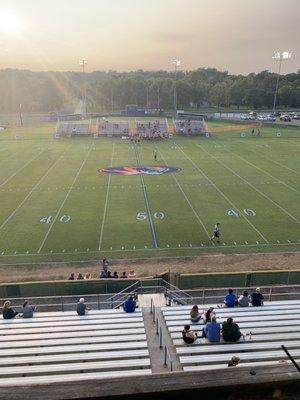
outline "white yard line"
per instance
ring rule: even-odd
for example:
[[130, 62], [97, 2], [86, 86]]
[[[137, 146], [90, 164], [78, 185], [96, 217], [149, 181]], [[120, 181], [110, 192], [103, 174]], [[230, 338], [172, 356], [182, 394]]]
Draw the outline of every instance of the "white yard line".
[[38, 253], [40, 253], [51, 231], [53, 226], [54, 226], [55, 222], [59, 215], [72, 190], [75, 183], [79, 175], [89, 156], [92, 149], [92, 145], [91, 145], [89, 150], [82, 163], [80, 167], [77, 172], [75, 177], [70, 188], [67, 193], [64, 199], [52, 222], [38, 250]]
[[4, 181], [0, 184], [0, 187], [4, 186], [7, 182], [8, 182], [14, 177], [21, 171], [25, 168], [32, 162], [36, 160], [45, 150], [42, 150], [38, 155], [29, 160], [27, 163], [17, 170]]
[[[186, 201], [190, 207], [198, 221], [204, 230], [209, 239], [210, 239], [210, 237], [209, 233], [206, 228], [203, 222], [198, 214], [194, 208], [179, 182], [176, 177], [174, 173], [171, 174], [176, 183], [184, 197]], [[167, 166], [167, 163], [161, 151], [159, 151], [160, 155], [161, 155], [162, 159]]]
[[[264, 158], [271, 162], [276, 164], [283, 168], [284, 168], [298, 175], [300, 175], [300, 173], [299, 172], [292, 169], [283, 164], [280, 163], [264, 155], [262, 155], [259, 151], [258, 153], [259, 155]], [[254, 150], [250, 150], [254, 153], [255, 155], [255, 151]], [[241, 143], [246, 144], [245, 142], [240, 141]], [[252, 144], [251, 142], [250, 146]]]
[[247, 184], [261, 195], [264, 197], [273, 204], [279, 208], [286, 214], [295, 221], [295, 222], [300, 223], [300, 221], [295, 217], [291, 214], [284, 208], [274, 201], [268, 196], [264, 193], [262, 192], [258, 189], [252, 184], [237, 173], [221, 161], [216, 157], [212, 155], [198, 144], [196, 145], [200, 147], [200, 148], [208, 154], [219, 163], [222, 165], [231, 172], [242, 180]]
[[243, 161], [260, 171], [265, 174], [269, 176], [273, 179], [277, 181], [285, 186], [289, 189], [294, 191], [299, 194], [300, 194], [300, 191], [289, 185], [283, 181], [279, 179], [273, 175], [257, 166], [249, 161], [243, 157], [225, 148], [225, 152], [226, 151], [239, 158]]
[[[105, 203], [103, 214], [102, 222], [101, 227], [99, 242], [98, 250], [100, 251], [101, 249], [103, 237], [104, 227], [106, 218], [108, 201], [109, 195], [111, 178], [111, 174], [109, 173], [107, 188]], [[113, 144], [111, 160], [110, 167], [112, 167], [113, 163], [114, 154], [114, 150], [115, 144]]]
[[[0, 254], [0, 258], [10, 257], [33, 256], [61, 255], [71, 255], [101, 253], [112, 253], [129, 252], [133, 253], [143, 251], [149, 252], [154, 251], [179, 250], [191, 250], [208, 249], [221, 250], [225, 248], [235, 248], [233, 249], [242, 248], [248, 248], [273, 247], [288, 246], [295, 245], [299, 245], [299, 242], [293, 242], [289, 243], [271, 243], [249, 244], [225, 245], [213, 246], [209, 245], [205, 246], [198, 246], [188, 247], [184, 246], [180, 247], [165, 247], [153, 248], [151, 247], [145, 248], [125, 249], [103, 250], [100, 253], [99, 250], [82, 251], [72, 252], [59, 252], [37, 253], [27, 253], [5, 254]], [[290, 254], [300, 253], [296, 251], [297, 252], [290, 252]], [[252, 255], [263, 254], [265, 253], [258, 253]], [[244, 255], [251, 254], [252, 253], [245, 253]], [[275, 252], [271, 254], [276, 254]]]
[[237, 210], [246, 221], [259, 235], [266, 243], [269, 243], [265, 236], [255, 227], [239, 209], [224, 193], [224, 192], [220, 190], [218, 186], [210, 179], [194, 161], [189, 157], [186, 154], [181, 148], [181, 147], [176, 144], [178, 148], [194, 166], [214, 187], [230, 205]]
[[41, 178], [26, 196], [23, 200], [17, 207], [7, 218], [2, 224], [0, 227], [0, 231], [7, 223], [16, 213], [22, 206], [35, 190], [40, 184], [47, 176], [50, 172], [56, 165], [60, 160], [62, 157], [61, 155], [52, 165]]

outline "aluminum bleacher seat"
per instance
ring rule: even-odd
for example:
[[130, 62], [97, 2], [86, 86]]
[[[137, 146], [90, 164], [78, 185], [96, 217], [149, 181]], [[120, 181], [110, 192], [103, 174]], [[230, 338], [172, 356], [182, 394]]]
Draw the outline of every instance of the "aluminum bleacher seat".
[[34, 317], [29, 319], [16, 318], [12, 320], [0, 320], [0, 387], [5, 386], [32, 383], [43, 383], [60, 382], [112, 376], [130, 376], [151, 373], [150, 360], [141, 310], [128, 315], [122, 310], [95, 310], [90, 312], [85, 316], [79, 316], [74, 312], [61, 312], [35, 313]]
[[281, 348], [282, 343], [287, 347], [295, 358], [300, 358], [300, 300], [282, 301], [267, 302], [261, 307], [241, 307], [229, 308], [225, 307], [219, 308], [215, 305], [199, 305], [199, 310], [205, 310], [211, 306], [215, 306], [216, 319], [220, 324], [229, 317], [233, 317], [234, 322], [238, 323], [242, 334], [252, 334], [247, 336], [245, 341], [241, 338], [238, 343], [227, 343], [221, 339], [220, 343], [210, 343], [205, 338], [198, 339], [193, 345], [186, 345], [182, 339], [181, 332], [185, 324], [190, 324], [192, 329], [200, 334], [204, 326], [202, 318], [198, 323], [191, 323], [189, 313], [192, 306], [162, 307], [163, 316], [181, 364], [184, 370], [189, 371], [225, 368], [232, 356], [237, 356], [241, 359], [239, 366], [266, 365], [282, 362], [287, 362], [287, 356]]

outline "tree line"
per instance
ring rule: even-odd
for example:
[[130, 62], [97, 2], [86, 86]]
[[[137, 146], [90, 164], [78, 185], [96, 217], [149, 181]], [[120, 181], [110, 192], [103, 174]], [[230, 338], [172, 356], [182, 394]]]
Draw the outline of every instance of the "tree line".
[[[97, 71], [89, 73], [75, 72], [34, 72], [26, 70], [5, 69], [0, 71], [0, 112], [18, 112], [21, 103], [23, 112], [74, 111], [79, 99], [86, 96], [88, 112], [115, 112], [123, 109], [126, 104], [136, 104], [147, 107], [168, 110], [173, 109], [174, 85], [176, 81], [178, 109], [209, 107], [224, 107], [257, 109], [262, 108], [272, 108], [277, 75], [268, 71], [243, 75], [232, 75], [225, 71], [219, 71], [213, 68], [200, 68], [196, 70], [171, 72], [165, 71], [146, 71], [140, 70], [131, 72]], [[280, 76], [277, 103], [279, 107], [300, 107], [300, 70], [296, 73], [292, 73]]]

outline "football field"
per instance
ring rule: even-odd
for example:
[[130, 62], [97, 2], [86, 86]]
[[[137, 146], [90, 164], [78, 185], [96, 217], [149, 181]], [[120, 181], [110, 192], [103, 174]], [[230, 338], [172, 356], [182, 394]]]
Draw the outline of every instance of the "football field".
[[[174, 135], [173, 139], [156, 142], [147, 141], [134, 145], [120, 138], [87, 138], [53, 139], [54, 124], [8, 131], [2, 134], [0, 141], [0, 263], [78, 260], [90, 260], [102, 257], [115, 258], [126, 258], [160, 256], [185, 256], [211, 252], [236, 253], [244, 252], [295, 251], [300, 250], [300, 128], [282, 128], [280, 137], [276, 137], [277, 127], [261, 127], [263, 137], [252, 137], [248, 128], [246, 137], [240, 137], [244, 128], [218, 123], [212, 123], [208, 126], [215, 132], [209, 139], [203, 137], [185, 138]], [[210, 239], [215, 222], [221, 223], [221, 244], [212, 243]], [[113, 173], [101, 172], [101, 168], [113, 167]], [[154, 149], [157, 153], [157, 161], [153, 160]], [[144, 174], [132, 173], [142, 169]], [[17, 131], [19, 138], [14, 139]]]

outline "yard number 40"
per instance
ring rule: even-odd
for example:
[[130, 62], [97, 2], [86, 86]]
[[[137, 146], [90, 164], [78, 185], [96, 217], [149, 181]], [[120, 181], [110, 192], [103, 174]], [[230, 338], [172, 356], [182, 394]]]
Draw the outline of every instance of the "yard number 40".
[[[50, 224], [51, 224], [53, 220], [53, 216], [51, 215], [43, 217], [40, 220], [41, 223]], [[69, 215], [64, 215], [59, 218], [59, 222], [64, 223], [66, 223], [70, 221], [71, 220], [71, 216]]]
[[[250, 209], [243, 209], [244, 214], [247, 216], [252, 216], [250, 217], [256, 216], [256, 212], [254, 210]], [[232, 209], [228, 211], [227, 214], [229, 216], [239, 217], [239, 214], [236, 210]]]

